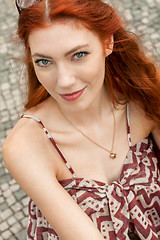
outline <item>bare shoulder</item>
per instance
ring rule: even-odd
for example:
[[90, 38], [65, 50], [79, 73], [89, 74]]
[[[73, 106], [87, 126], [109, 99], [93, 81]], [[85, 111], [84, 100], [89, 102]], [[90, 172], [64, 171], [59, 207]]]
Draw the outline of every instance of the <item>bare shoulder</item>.
[[[49, 147], [48, 148], [49, 143], [48, 139], [44, 133], [41, 126], [36, 121], [32, 119], [22, 118], [17, 123], [11, 131], [5, 141], [2, 148], [4, 162], [13, 177], [18, 180], [19, 184], [21, 184], [21, 174], [23, 179], [23, 171], [26, 171], [26, 168], [32, 168], [32, 169], [36, 168], [41, 164], [45, 167], [47, 167], [47, 163], [48, 165], [50, 160], [49, 161], [50, 156]], [[56, 174], [56, 168], [52, 163], [52, 168], [53, 174]], [[34, 175], [34, 170], [33, 173]]]
[[131, 133], [132, 141], [133, 139], [133, 144], [134, 144], [144, 138], [148, 136], [150, 132], [152, 132], [153, 129], [155, 125], [154, 122], [147, 117], [145, 112], [144, 111], [139, 105], [134, 102], [130, 102], [129, 104], [130, 114]]
[[154, 125], [153, 121], [149, 119], [146, 115], [146, 114], [140, 105], [139, 105], [135, 102], [131, 101], [129, 104], [130, 108], [130, 112], [133, 118], [139, 121], [143, 121], [142, 122], [144, 121], [149, 124], [146, 124], [152, 126]]
[[156, 142], [159, 149], [160, 149], [160, 129], [158, 127], [154, 127], [156, 128], [153, 128], [152, 133], [153, 136], [155, 141]]
[[[37, 158], [41, 158], [47, 159], [48, 155], [48, 147], [49, 143], [48, 139], [44, 133], [44, 132], [40, 123], [39, 123], [35, 120], [31, 118], [21, 118], [14, 127], [9, 134], [4, 142], [2, 150], [3, 150], [4, 161], [6, 165], [10, 164], [13, 160], [14, 158], [14, 162], [19, 161], [18, 159], [22, 159], [22, 155], [24, 161], [36, 161]], [[41, 121], [41, 118], [44, 114], [44, 109], [46, 109], [45, 104], [47, 104], [47, 101], [45, 101], [28, 110], [23, 114], [26, 115], [31, 115], [36, 117], [40, 119]]]

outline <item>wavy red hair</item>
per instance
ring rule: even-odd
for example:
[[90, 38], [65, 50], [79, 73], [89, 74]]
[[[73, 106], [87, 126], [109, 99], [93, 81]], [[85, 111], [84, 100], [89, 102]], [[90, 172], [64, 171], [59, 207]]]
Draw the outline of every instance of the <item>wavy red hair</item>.
[[113, 34], [114, 36], [114, 48], [112, 54], [106, 58], [106, 69], [105, 80], [106, 86], [112, 98], [113, 102], [125, 103], [129, 101], [135, 101], [142, 107], [148, 117], [156, 122], [160, 128], [160, 76], [154, 64], [147, 58], [138, 45], [136, 41], [137, 37], [129, 33], [123, 28], [121, 19], [110, 5], [105, 3], [100, 0], [49, 0], [48, 14], [46, 17], [46, 11], [45, 0], [29, 8], [22, 11], [19, 18], [18, 27], [18, 33], [19, 37], [25, 45], [26, 49], [26, 63], [28, 71], [28, 98], [25, 107], [27, 110], [41, 102], [49, 96], [48, 92], [43, 87], [39, 82], [36, 76], [32, 62], [28, 42], [28, 36], [33, 29], [46, 27], [58, 20], [66, 18], [72, 19], [76, 22], [81, 22], [83, 26], [97, 33], [103, 44], [105, 43], [105, 40]]

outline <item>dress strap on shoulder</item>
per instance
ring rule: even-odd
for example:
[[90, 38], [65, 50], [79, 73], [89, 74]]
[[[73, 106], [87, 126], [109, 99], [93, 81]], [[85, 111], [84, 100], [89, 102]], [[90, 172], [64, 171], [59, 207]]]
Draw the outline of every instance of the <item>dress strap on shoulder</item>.
[[129, 107], [129, 103], [127, 103], [127, 131], [128, 139], [129, 147], [133, 146], [132, 145], [131, 139], [130, 126], [130, 116]]
[[60, 149], [53, 138], [50, 134], [49, 132], [40, 119], [39, 120], [36, 116], [30, 115], [28, 115], [22, 114], [20, 118], [29, 118], [34, 120], [38, 122], [42, 127], [49, 140], [50, 140], [53, 145], [64, 162], [67, 167], [71, 173], [74, 179], [75, 177], [76, 179], [76, 177], [75, 173], [69, 163], [66, 159], [62, 153]]
[[23, 114], [19, 117], [22, 118], [30, 118], [36, 121], [42, 125], [43, 128], [44, 126], [45, 125], [41, 122], [42, 121], [35, 116], [31, 115], [26, 114], [28, 115]]

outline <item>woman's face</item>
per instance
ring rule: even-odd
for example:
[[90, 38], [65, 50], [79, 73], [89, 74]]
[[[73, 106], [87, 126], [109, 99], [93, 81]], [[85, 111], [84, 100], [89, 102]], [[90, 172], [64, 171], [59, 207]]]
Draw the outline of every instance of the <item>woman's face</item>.
[[36, 74], [39, 81], [60, 106], [67, 108], [71, 106], [78, 111], [84, 109], [95, 103], [95, 101], [100, 101], [104, 92], [105, 59], [104, 50], [101, 42], [96, 34], [83, 27], [77, 26], [71, 21], [67, 21], [66, 23], [53, 23], [50, 27], [31, 32], [29, 39], [29, 43], [33, 62]]

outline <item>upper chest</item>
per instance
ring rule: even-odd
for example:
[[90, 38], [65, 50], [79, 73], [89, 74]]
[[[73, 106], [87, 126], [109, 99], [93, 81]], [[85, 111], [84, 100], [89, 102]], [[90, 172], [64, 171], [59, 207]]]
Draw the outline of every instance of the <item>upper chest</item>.
[[[96, 179], [104, 182], [108, 184], [119, 178], [121, 174], [125, 159], [129, 151], [128, 137], [127, 130], [124, 123], [121, 127], [121, 131], [117, 132], [116, 139], [114, 147], [114, 151], [118, 156], [114, 159], [109, 157], [110, 152], [106, 151], [89, 140], [79, 133], [74, 132], [69, 134], [59, 134], [51, 133], [55, 140], [61, 152], [74, 171], [77, 177], [84, 178], [92, 179]], [[56, 161], [57, 166], [58, 170], [58, 180], [66, 179], [71, 177], [71, 173], [69, 172], [60, 156], [57, 156]], [[101, 135], [102, 140], [100, 144], [110, 150], [111, 149], [112, 141], [111, 137], [108, 137], [107, 132], [103, 131]], [[99, 137], [95, 138], [97, 141], [101, 138]]]
[[[52, 132], [52, 127], [49, 128], [49, 132], [55, 141], [60, 151], [63, 156], [73, 169], [77, 176], [84, 178], [96, 179], [105, 182], [109, 184], [115, 180], [119, 179], [122, 171], [125, 160], [130, 148], [129, 143], [129, 139], [131, 136], [131, 142], [130, 144], [134, 145], [148, 135], [150, 131], [150, 123], [137, 109], [135, 110], [131, 105], [128, 117], [125, 110], [121, 114], [117, 111], [115, 116], [116, 120], [114, 146], [113, 150], [117, 155], [116, 159], [111, 159], [108, 152], [98, 146], [93, 142], [97, 142], [99, 145], [104, 147], [110, 150], [113, 142], [113, 126], [108, 126], [101, 128], [96, 132], [92, 134], [91, 131], [91, 138], [95, 141], [92, 142], [79, 132], [74, 129], [68, 131], [67, 125], [65, 130], [65, 126], [62, 127], [61, 122], [58, 123], [55, 117], [55, 122], [51, 123], [56, 125], [57, 131], [53, 130]], [[57, 168], [57, 176], [58, 180], [62, 180], [71, 177], [71, 174], [66, 167], [62, 158], [54, 149], [52, 158]], [[52, 126], [49, 122], [46, 126]], [[50, 144], [50, 148], [54, 148]], [[46, 151], [46, 156], [48, 154]]]

